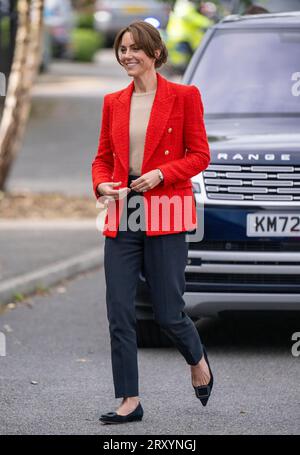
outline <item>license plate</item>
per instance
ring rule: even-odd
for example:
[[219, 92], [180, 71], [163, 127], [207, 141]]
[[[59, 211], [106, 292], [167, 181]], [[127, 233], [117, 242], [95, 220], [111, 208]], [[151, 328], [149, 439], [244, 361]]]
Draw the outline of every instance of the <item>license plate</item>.
[[300, 237], [300, 214], [274, 213], [255, 213], [247, 215], [247, 237], [257, 236], [261, 236], [274, 237], [278, 236], [295, 237]]
[[147, 10], [147, 8], [142, 6], [134, 5], [127, 5], [123, 7], [122, 10], [125, 14], [144, 14]]

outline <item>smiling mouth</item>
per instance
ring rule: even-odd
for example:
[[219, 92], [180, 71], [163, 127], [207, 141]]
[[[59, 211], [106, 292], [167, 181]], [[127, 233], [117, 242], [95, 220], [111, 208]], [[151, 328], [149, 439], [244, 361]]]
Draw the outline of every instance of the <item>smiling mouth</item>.
[[125, 65], [129, 68], [130, 68], [135, 66], [139, 64], [136, 62], [134, 63], [129, 63]]

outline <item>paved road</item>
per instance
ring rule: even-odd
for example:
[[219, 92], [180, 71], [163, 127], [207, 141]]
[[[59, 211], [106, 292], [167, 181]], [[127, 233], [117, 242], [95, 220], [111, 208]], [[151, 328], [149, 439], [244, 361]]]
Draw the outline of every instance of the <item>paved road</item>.
[[214, 392], [207, 407], [203, 408], [195, 396], [190, 381], [190, 372], [182, 356], [173, 348], [139, 350], [140, 394], [145, 411], [143, 422], [114, 426], [103, 426], [98, 421], [98, 413], [115, 409], [120, 401], [114, 398], [110, 362], [110, 347], [104, 295], [104, 276], [102, 269], [82, 275], [60, 287], [55, 287], [49, 295], [36, 297], [3, 314], [0, 321], [0, 330], [6, 334], [7, 355], [0, 358], [0, 434], [102, 434], [106, 435], [149, 434], [155, 435], [170, 434], [186, 435], [199, 434], [300, 434], [300, 392], [299, 375], [300, 359], [291, 355], [291, 334], [300, 328], [299, 316], [258, 318], [237, 318], [230, 322], [215, 323], [207, 322], [200, 325], [199, 330], [208, 350], [215, 377]]
[[65, 227], [59, 228], [59, 222], [57, 227], [46, 226], [40, 227], [38, 223], [27, 226], [18, 226], [18, 229], [2, 229], [0, 221], [0, 284], [6, 280], [26, 274], [30, 272], [35, 272], [43, 268], [76, 256], [93, 249], [101, 249], [104, 238], [102, 233], [98, 232], [92, 222], [88, 227], [84, 227], [77, 229], [67, 223]]

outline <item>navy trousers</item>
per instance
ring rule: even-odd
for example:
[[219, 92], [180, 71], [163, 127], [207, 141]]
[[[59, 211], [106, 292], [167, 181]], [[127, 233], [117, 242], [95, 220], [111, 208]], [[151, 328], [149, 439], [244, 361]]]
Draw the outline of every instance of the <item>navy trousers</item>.
[[[154, 236], [147, 236], [143, 227], [143, 220], [141, 220], [141, 229], [136, 231], [128, 229], [124, 230], [119, 229], [116, 238], [105, 237], [104, 262], [106, 286], [106, 300], [111, 346], [111, 359], [115, 394], [115, 398], [139, 395], [135, 305], [134, 304], [139, 273], [143, 265], [145, 276], [150, 287], [151, 299], [155, 320], [169, 335], [189, 365], [197, 365], [203, 354], [203, 350], [201, 340], [193, 322], [184, 311], [185, 303], [183, 297], [185, 289], [185, 267], [187, 263], [188, 251], [188, 244], [185, 240], [186, 232]], [[136, 208], [128, 209], [123, 211], [120, 227], [127, 219]], [[139, 193], [132, 190], [127, 197], [127, 208], [129, 200], [135, 195], [139, 197], [142, 205], [143, 201], [143, 193]], [[130, 175], [128, 179], [128, 186], [137, 176]]]

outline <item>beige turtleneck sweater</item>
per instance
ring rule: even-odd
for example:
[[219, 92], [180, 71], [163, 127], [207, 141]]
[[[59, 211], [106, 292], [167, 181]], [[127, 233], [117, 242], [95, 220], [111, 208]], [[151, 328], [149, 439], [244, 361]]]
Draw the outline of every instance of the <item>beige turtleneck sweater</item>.
[[129, 168], [129, 174], [139, 176], [141, 175], [141, 171], [144, 153], [145, 139], [152, 106], [156, 91], [155, 90], [144, 93], [138, 93], [134, 92], [132, 93], [130, 114], [130, 127], [129, 131], [130, 139]]

